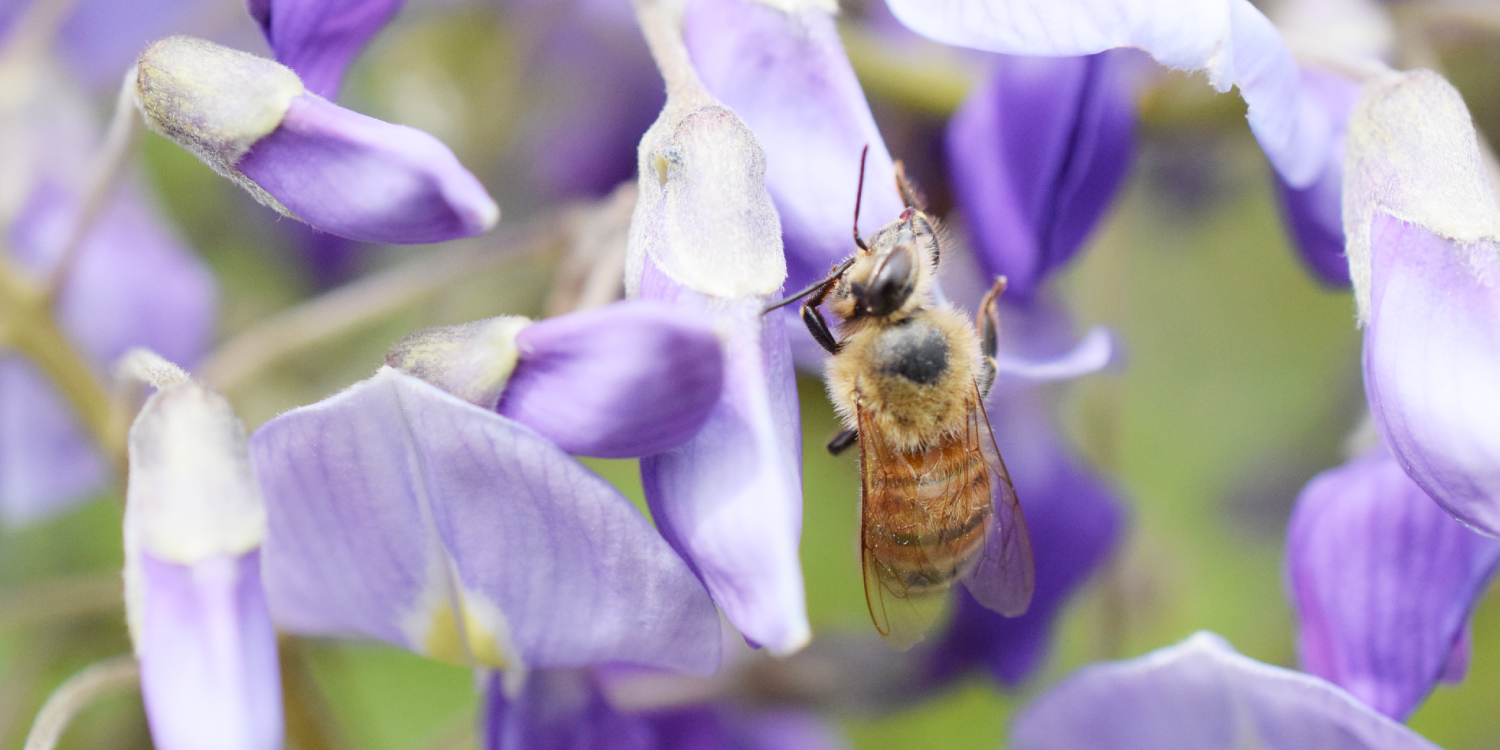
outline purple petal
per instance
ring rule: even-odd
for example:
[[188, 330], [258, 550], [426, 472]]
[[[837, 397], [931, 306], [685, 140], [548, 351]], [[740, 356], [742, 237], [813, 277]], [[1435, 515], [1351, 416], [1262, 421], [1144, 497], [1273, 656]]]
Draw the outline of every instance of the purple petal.
[[[523, 155], [538, 191], [555, 200], [588, 196], [601, 197], [636, 174], [637, 145], [664, 105], [663, 82], [651, 58], [628, 3], [605, 2], [603, 7], [589, 7], [588, 3], [568, 4], [567, 10], [544, 2], [545, 11], [530, 17], [539, 21], [525, 31], [537, 35], [534, 79], [548, 94], [539, 101], [528, 103], [527, 123], [518, 152]], [[554, 12], [567, 15], [561, 20], [553, 19]]]
[[1370, 706], [1395, 719], [1406, 720], [1448, 668], [1472, 608], [1500, 561], [1500, 542], [1477, 535], [1448, 516], [1404, 472], [1384, 448], [1378, 448], [1340, 467], [1320, 474], [1301, 492], [1288, 531], [1287, 572], [1299, 616], [1302, 659], [1307, 670], [1343, 687]]
[[966, 590], [961, 592], [953, 622], [930, 656], [929, 675], [938, 681], [960, 675], [972, 665], [984, 666], [1002, 685], [1017, 686], [1040, 667], [1049, 645], [1054, 620], [1073, 593], [1078, 590], [1113, 551], [1119, 539], [1124, 515], [1115, 491], [1061, 442], [1036, 391], [1030, 391], [993, 399], [988, 408], [989, 419], [1021, 503], [1029, 529], [1036, 570], [1035, 588], [1030, 607], [1021, 617], [1006, 618], [980, 605]]
[[1500, 430], [1500, 403], [1493, 388], [1500, 371], [1500, 300], [1493, 283], [1500, 275], [1500, 247], [1486, 240], [1468, 248], [1419, 227], [1377, 212], [1371, 227], [1371, 283], [1363, 362], [1366, 390], [1375, 424], [1407, 474], [1449, 513], [1485, 534], [1500, 535]]
[[702, 429], [679, 449], [640, 460], [645, 493], [661, 533], [689, 562], [727, 618], [751, 641], [782, 655], [802, 648], [810, 637], [798, 548], [801, 526], [800, 418], [794, 374], [784, 326], [760, 314], [770, 298], [717, 299], [679, 286], [660, 273], [648, 258], [640, 287], [642, 298], [668, 300], [685, 315], [713, 321], [728, 332], [724, 392]]
[[1041, 58], [997, 56], [987, 79], [976, 88], [949, 122], [947, 139], [948, 163], [954, 184], [954, 195], [987, 276], [1006, 275], [1009, 293], [1025, 299], [1055, 270], [1071, 259], [1107, 208], [1133, 158], [1135, 118], [1128, 69], [1134, 67], [1130, 52], [1116, 51], [1083, 57]]
[[154, 745], [162, 750], [278, 750], [282, 747], [283, 717], [276, 639], [261, 586], [259, 553], [254, 551], [240, 556], [213, 556], [190, 565], [170, 563], [140, 552], [139, 627], [134, 633], [141, 672], [142, 694]]
[[481, 730], [482, 750], [655, 750], [661, 746], [650, 724], [643, 716], [623, 714], [611, 707], [589, 670], [542, 670], [528, 675], [517, 696], [509, 696], [499, 675], [492, 675], [487, 682], [485, 708]]
[[645, 715], [658, 736], [657, 746], [661, 750], [841, 750], [848, 745], [828, 724], [808, 712], [788, 708], [751, 712], [740, 711], [726, 705], [702, 704]]
[[1308, 186], [1293, 189], [1278, 173], [1275, 178], [1282, 213], [1302, 259], [1315, 278], [1328, 286], [1346, 288], [1351, 285], [1342, 219], [1343, 165], [1345, 125], [1359, 95], [1359, 85], [1334, 74], [1311, 68], [1302, 68], [1302, 82], [1312, 100], [1325, 109], [1334, 130], [1330, 147], [1331, 155], [1320, 174]]
[[234, 166], [298, 217], [319, 230], [351, 239], [400, 244], [437, 242], [479, 234], [492, 228], [499, 219], [499, 209], [476, 178], [461, 166], [450, 150], [435, 138], [416, 129], [388, 123], [347, 110], [313, 95], [294, 97], [279, 128], [256, 143]]
[[1011, 745], [1018, 750], [1232, 750], [1247, 747], [1281, 750], [1324, 748], [1383, 750], [1431, 750], [1437, 746], [1368, 707], [1343, 690], [1316, 677], [1257, 662], [1238, 654], [1218, 636], [1202, 632], [1181, 643], [1136, 659], [1085, 667], [1030, 705], [1013, 723]]
[[248, 0], [248, 10], [261, 27], [277, 61], [293, 69], [313, 93], [330, 100], [335, 100], [346, 67], [403, 6], [405, 0]]
[[[620, 661], [709, 672], [719, 665], [718, 621], [712, 605], [688, 569], [621, 494], [548, 441], [522, 425], [462, 401], [422, 381], [388, 369], [332, 398], [267, 422], [252, 438], [251, 451], [266, 495], [269, 531], [265, 546], [267, 593], [278, 625], [296, 633], [369, 635], [441, 658], [496, 666], [508, 662], [536, 668]], [[462, 605], [466, 642], [456, 633], [454, 601]]]
[[204, 3], [193, 0], [79, 0], [58, 34], [58, 41], [70, 70], [84, 84], [90, 87], [117, 87], [136, 56], [151, 41], [174, 34], [191, 33], [202, 29], [211, 14], [203, 12]]
[[[195, 256], [161, 228], [149, 210], [129, 190], [122, 190], [106, 207], [82, 245], [59, 297], [58, 313], [63, 330], [103, 374], [107, 366], [131, 347], [146, 347], [171, 360], [191, 364], [203, 356], [213, 329], [217, 294], [213, 276]], [[0, 438], [0, 514], [8, 524], [34, 520], [65, 509], [100, 488], [107, 476], [107, 466], [63, 399], [30, 364], [8, 355], [0, 362]], [[53, 268], [77, 209], [75, 196], [53, 182], [39, 185], [10, 231], [10, 245], [16, 260], [39, 275]]]
[[1246, 0], [1231, 0], [1226, 4], [1179, 0], [887, 0], [894, 14], [910, 29], [940, 42], [1014, 55], [1047, 56], [1087, 55], [1121, 47], [1139, 47], [1167, 67], [1207, 71], [1210, 84], [1222, 92], [1235, 83], [1249, 106], [1249, 124], [1273, 164], [1292, 186], [1305, 187], [1317, 177], [1328, 157], [1331, 132], [1325, 113], [1301, 89], [1298, 67], [1272, 23]]
[[895, 188], [894, 167], [843, 47], [831, 14], [810, 8], [790, 13], [751, 0], [694, 0], [688, 4], [684, 24], [685, 39], [696, 68], [708, 90], [742, 117], [766, 151], [766, 185], [780, 214], [787, 258], [787, 288], [799, 288], [828, 274], [829, 269], [854, 252], [852, 230], [862, 148], [870, 146], [860, 218], [861, 231], [866, 236], [896, 217], [905, 206]]
[[724, 381], [724, 365], [720, 342], [713, 329], [682, 312], [659, 303], [640, 300], [539, 321], [521, 330], [516, 339], [521, 358], [502, 396], [496, 411], [533, 429], [569, 453], [612, 458], [637, 457], [670, 451], [697, 433], [719, 401]]

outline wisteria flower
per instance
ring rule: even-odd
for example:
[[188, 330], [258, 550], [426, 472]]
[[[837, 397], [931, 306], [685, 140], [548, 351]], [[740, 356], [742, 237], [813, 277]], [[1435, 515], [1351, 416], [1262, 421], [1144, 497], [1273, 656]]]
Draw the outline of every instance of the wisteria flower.
[[140, 667], [142, 692], [154, 744], [164, 750], [219, 748], [227, 750], [274, 750], [282, 746], [283, 717], [276, 639], [261, 582], [260, 546], [266, 533], [265, 508], [248, 458], [244, 428], [225, 399], [152, 355], [136, 352], [126, 362], [159, 389], [146, 403], [129, 432], [130, 479], [124, 525], [126, 601], [131, 635]]
[[567, 451], [619, 456], [669, 449], [698, 431], [723, 386], [718, 339], [712, 331], [649, 303], [631, 303], [535, 323], [509, 318], [426, 332], [393, 348], [390, 367], [324, 402], [292, 411], [264, 425], [251, 439], [252, 456], [266, 494], [269, 526], [264, 565], [271, 611], [278, 625], [289, 632], [377, 638], [432, 657], [468, 665], [524, 671], [619, 661], [709, 673], [719, 665], [719, 631], [714, 607], [688, 567], [619, 492], [568, 455]]
[[1410, 479], [1385, 448], [1378, 445], [1343, 466], [1322, 473], [1306, 486], [1297, 503], [1288, 533], [1287, 573], [1300, 624], [1299, 644], [1304, 668], [1346, 689], [1368, 705], [1398, 721], [1406, 718], [1440, 679], [1461, 679], [1469, 658], [1467, 622], [1472, 607], [1487, 586], [1500, 559], [1500, 542], [1472, 532], [1444, 512]]
[[1437, 747], [1400, 724], [1376, 712], [1340, 688], [1313, 676], [1261, 663], [1240, 655], [1215, 634], [1199, 633], [1180, 644], [1131, 660], [1086, 667], [1024, 709], [1012, 725], [1011, 746], [1020, 750], [1134, 750], [1148, 748], [1219, 750], [1256, 747], [1272, 750], [1318, 747], [1334, 747], [1364, 750], [1428, 750]]
[[393, 243], [428, 243], [475, 235], [495, 226], [500, 210], [481, 185], [441, 142], [422, 131], [377, 120], [338, 106], [308, 90], [294, 71], [272, 61], [189, 37], [172, 37], [153, 44], [137, 59], [136, 102], [150, 127], [178, 143], [220, 174], [238, 183], [261, 203], [323, 231], [351, 239]]

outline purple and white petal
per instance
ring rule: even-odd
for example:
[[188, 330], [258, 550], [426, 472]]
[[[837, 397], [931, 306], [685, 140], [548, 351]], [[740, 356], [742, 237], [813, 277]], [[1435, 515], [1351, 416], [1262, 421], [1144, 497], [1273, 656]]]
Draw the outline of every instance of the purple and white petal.
[[264, 425], [251, 440], [252, 455], [267, 496], [269, 531], [264, 553], [268, 595], [275, 622], [293, 633], [373, 636], [445, 660], [486, 666], [567, 667], [615, 660], [710, 673], [719, 665], [718, 616], [696, 578], [642, 516], [615, 489], [527, 427], [452, 396], [423, 381], [387, 368], [325, 402], [290, 412]]
[[854, 251], [852, 231], [862, 148], [869, 147], [860, 220], [861, 235], [866, 237], [896, 217], [905, 207], [896, 189], [894, 166], [842, 44], [831, 12], [808, 4], [790, 11], [752, 0], [694, 0], [687, 5], [683, 33], [695, 67], [708, 91], [742, 117], [766, 152], [766, 184], [780, 216], [786, 251], [789, 288], [800, 288], [820, 278]]
[[1342, 204], [1345, 129], [1349, 115], [1358, 99], [1359, 85], [1336, 74], [1315, 68], [1304, 67], [1301, 73], [1304, 87], [1314, 101], [1326, 109], [1333, 131], [1330, 147], [1332, 154], [1315, 180], [1303, 188], [1293, 188], [1278, 174], [1274, 178], [1284, 220], [1305, 265], [1320, 282], [1333, 287], [1346, 287], [1350, 285], [1348, 260], [1345, 255]]
[[781, 654], [797, 651], [811, 638], [798, 550], [802, 521], [800, 416], [793, 367], [784, 329], [773, 317], [761, 315], [767, 298], [719, 299], [677, 286], [648, 263], [640, 291], [643, 298], [667, 300], [686, 314], [711, 319], [727, 329], [723, 393], [701, 430], [680, 448], [640, 460], [645, 492], [661, 534], [688, 560], [726, 616], [749, 641]]
[[1247, 0], [1208, 2], [1189, 0], [887, 0], [892, 12], [908, 27], [924, 36], [949, 44], [1014, 55], [1045, 56], [1087, 55], [1121, 47], [1138, 47], [1167, 67], [1206, 71], [1211, 85], [1221, 92], [1236, 84], [1248, 105], [1249, 124], [1277, 171], [1294, 187], [1306, 187], [1321, 173], [1329, 156], [1332, 132], [1325, 113], [1301, 88], [1298, 66], [1270, 21]]
[[279, 750], [283, 743], [282, 698], [276, 639], [261, 586], [259, 553], [254, 551], [238, 556], [212, 556], [189, 565], [164, 561], [144, 552], [141, 559], [140, 618], [135, 652], [140, 663], [142, 696], [154, 745], [162, 750]]
[[481, 185], [440, 141], [422, 131], [377, 120], [342, 108], [308, 91], [293, 71], [273, 61], [190, 37], [172, 37], [153, 44], [138, 58], [135, 99], [148, 127], [167, 137], [246, 190], [261, 203], [323, 231], [351, 239], [402, 244], [434, 242], [476, 235], [495, 226], [500, 210]]
[[154, 743], [165, 750], [220, 748], [227, 750], [274, 750], [282, 745], [283, 720], [276, 640], [261, 583], [259, 546], [265, 534], [265, 512], [247, 454], [245, 430], [224, 397], [188, 379], [182, 371], [152, 354], [137, 354], [148, 361], [138, 374], [158, 389], [144, 404], [129, 432], [129, 481], [124, 522], [126, 616], [141, 671], [142, 691]]
[[492, 228], [499, 219], [499, 209], [480, 183], [440, 141], [423, 131], [374, 119], [340, 107], [319, 97], [305, 95], [294, 98], [278, 128], [255, 143], [234, 166], [301, 220], [322, 231], [356, 240], [402, 244], [437, 242], [479, 234]]
[[1029, 300], [1036, 288], [1075, 254], [1107, 208], [1133, 160], [1135, 119], [1131, 77], [1137, 64], [1130, 51], [1111, 51], [1088, 56], [1050, 58], [995, 56], [986, 79], [977, 86], [949, 122], [946, 145], [955, 198], [987, 277], [1007, 276], [1007, 294]]
[[[131, 347], [146, 347], [174, 361], [192, 363], [202, 357], [212, 334], [216, 307], [216, 283], [206, 266], [160, 225], [151, 211], [129, 189], [123, 189], [108, 203], [81, 246], [59, 296], [58, 313], [63, 330], [101, 372]], [[0, 401], [9, 405], [0, 412], [0, 515], [8, 524], [37, 520], [65, 509], [101, 487], [108, 475], [107, 465], [59, 393], [30, 364], [13, 356], [0, 357]], [[10, 230], [9, 247], [19, 263], [39, 276], [55, 267], [78, 208], [76, 196], [57, 183], [44, 182], [33, 190], [30, 200]]]
[[725, 337], [725, 384], [723, 394], [701, 431], [677, 450], [641, 459], [643, 486], [662, 534], [685, 556], [729, 620], [751, 641], [781, 655], [799, 650], [810, 638], [798, 549], [801, 527], [800, 423], [792, 361], [784, 324], [761, 312], [780, 292], [787, 274], [779, 218], [765, 185], [766, 155], [751, 130], [731, 111], [715, 100], [682, 64], [687, 54], [670, 14], [660, 8], [640, 13], [655, 55], [680, 63], [663, 67], [669, 72], [668, 103], [641, 143], [638, 154], [639, 194], [628, 237], [625, 279], [628, 296], [666, 301], [690, 317], [712, 322]]
[[336, 99], [345, 68], [404, 5], [404, 0], [248, 0], [248, 9], [261, 28], [277, 60], [295, 71], [310, 91], [329, 100]]
[[960, 593], [953, 621], [929, 654], [928, 678], [942, 681], [962, 674], [972, 666], [984, 667], [1001, 684], [1012, 687], [1022, 683], [1044, 664], [1055, 619], [1071, 597], [1114, 551], [1126, 520], [1115, 490], [1063, 444], [1048, 415], [1040, 393], [1029, 391], [993, 397], [988, 407], [988, 417], [1026, 517], [1037, 574], [1030, 608], [1020, 617], [1007, 618], [982, 606], [965, 590]]
[[726, 373], [720, 341], [714, 330], [685, 310], [642, 299], [539, 321], [521, 330], [515, 339], [520, 359], [501, 397], [497, 411], [532, 428], [569, 453], [612, 458], [645, 456], [672, 450], [697, 433], [719, 401]]
[[1462, 644], [1470, 610], [1487, 585], [1500, 558], [1500, 541], [1483, 537], [1462, 526], [1429, 499], [1382, 446], [1313, 479], [1299, 496], [1288, 532], [1287, 570], [1299, 620], [1302, 661], [1306, 670], [1343, 687], [1372, 707], [1398, 721], [1405, 720], [1449, 669], [1451, 657]]
[[1453, 516], [1484, 533], [1500, 536], [1500, 433], [1494, 429], [1500, 410], [1492, 385], [1500, 375], [1500, 336], [1492, 322], [1500, 315], [1500, 298], [1493, 285], [1500, 268], [1500, 213], [1462, 97], [1444, 79], [1429, 71], [1412, 71], [1369, 84], [1349, 123], [1344, 212], [1350, 267], [1360, 319], [1364, 324], [1364, 371], [1366, 392], [1376, 427], [1408, 475]]
[[589, 669], [559, 669], [531, 672], [514, 695], [499, 673], [488, 676], [480, 734], [480, 750], [657, 750], [663, 747], [646, 717], [619, 712], [611, 706]]
[[1239, 654], [1217, 635], [1200, 632], [1182, 643], [1134, 659], [1085, 667], [1025, 708], [1012, 725], [1011, 746], [1019, 750], [1231, 750], [1249, 746], [1269, 750], [1299, 750], [1316, 747], [1355, 750], [1433, 750], [1436, 746], [1407, 728], [1373, 710], [1337, 686], [1313, 676], [1257, 662]]

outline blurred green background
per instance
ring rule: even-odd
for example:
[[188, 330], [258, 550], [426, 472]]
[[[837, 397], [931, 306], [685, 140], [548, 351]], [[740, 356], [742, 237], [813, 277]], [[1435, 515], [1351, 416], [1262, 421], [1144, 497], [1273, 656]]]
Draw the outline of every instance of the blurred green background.
[[[997, 748], [1010, 713], [1032, 696], [1087, 661], [1138, 655], [1206, 628], [1223, 635], [1247, 656], [1295, 667], [1293, 622], [1282, 580], [1283, 533], [1292, 500], [1311, 475], [1342, 462], [1343, 441], [1362, 416], [1358, 334], [1350, 294], [1318, 288], [1287, 246], [1272, 195], [1267, 164], [1244, 124], [1237, 96], [1214, 96], [1202, 80], [1176, 76], [1159, 86], [1132, 175], [1091, 246], [1058, 282], [1081, 326], [1108, 323], [1129, 347], [1128, 368], [1084, 380], [1070, 390], [1060, 416], [1076, 446], [1116, 481], [1129, 507], [1129, 532], [1115, 558], [1067, 609], [1045, 670], [1018, 693], [1005, 693], [978, 679], [916, 708], [890, 715], [839, 718], [853, 746], [864, 750]], [[507, 225], [544, 214], [525, 182], [507, 178], [526, 104], [539, 96], [521, 65], [514, 32], [493, 11], [452, 8], [408, 14], [362, 58], [343, 101], [362, 112], [432, 130], [479, 172], [507, 212]], [[84, 664], [129, 650], [116, 595], [121, 557], [118, 495], [36, 527], [4, 531], [0, 543], [0, 747], [19, 747], [32, 715], [51, 689]], [[221, 331], [225, 339], [316, 292], [281, 223], [178, 148], [152, 135], [145, 140], [142, 179], [158, 191], [166, 212], [217, 271], [223, 288]], [[560, 256], [550, 250], [502, 263], [281, 362], [229, 395], [251, 428], [283, 410], [317, 400], [373, 372], [389, 343], [418, 328], [504, 313], [541, 315]], [[477, 705], [471, 673], [382, 646], [319, 641], [308, 646], [315, 675], [352, 750], [416, 750], [466, 747]], [[858, 479], [854, 457], [830, 458], [821, 446], [837, 427], [819, 381], [805, 376], [799, 382], [803, 410], [806, 499], [802, 555], [814, 633], [869, 629], [855, 555]], [[940, 204], [942, 165], [933, 160], [932, 135], [970, 82], [963, 61], [935, 55], [928, 66], [896, 64], [855, 24], [847, 40], [894, 153], [910, 161]], [[1451, 750], [1499, 746], [1500, 608], [1486, 601], [1474, 616], [1474, 662], [1463, 685], [1439, 688], [1410, 722], [1416, 730]], [[1500, 47], [1491, 36], [1442, 37], [1441, 61], [1491, 135], [1500, 116]], [[68, 748], [149, 747], [138, 697], [102, 700], [65, 737]], [[634, 461], [590, 461], [592, 466], [641, 503]], [[378, 270], [442, 248], [374, 250], [366, 270]]]

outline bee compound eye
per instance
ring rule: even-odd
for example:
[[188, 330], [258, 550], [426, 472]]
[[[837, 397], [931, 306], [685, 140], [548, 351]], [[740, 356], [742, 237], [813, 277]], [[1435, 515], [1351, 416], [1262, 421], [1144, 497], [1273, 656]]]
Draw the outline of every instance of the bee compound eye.
[[890, 252], [877, 268], [868, 285], [858, 296], [862, 310], [868, 315], [877, 316], [889, 315], [902, 307], [910, 296], [915, 284], [917, 267], [913, 261], [911, 248], [903, 245]]

